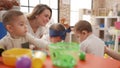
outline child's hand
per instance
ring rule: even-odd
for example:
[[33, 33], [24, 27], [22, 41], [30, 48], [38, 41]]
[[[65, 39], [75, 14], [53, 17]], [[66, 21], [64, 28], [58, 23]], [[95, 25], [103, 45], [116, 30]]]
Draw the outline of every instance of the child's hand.
[[71, 26], [69, 24], [66, 20], [66, 18], [62, 18], [60, 23], [67, 29]]
[[107, 53], [109, 49], [107, 46], [104, 46], [104, 53]]
[[64, 23], [60, 23], [67, 29], [70, 27], [69, 23], [65, 22]]

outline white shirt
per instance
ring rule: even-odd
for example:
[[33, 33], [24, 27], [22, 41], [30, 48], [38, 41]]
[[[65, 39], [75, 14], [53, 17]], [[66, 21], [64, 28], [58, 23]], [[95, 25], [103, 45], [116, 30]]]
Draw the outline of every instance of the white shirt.
[[39, 26], [39, 27], [35, 33], [34, 32], [30, 24], [28, 22], [27, 24], [28, 32], [33, 35], [33, 36], [37, 38], [41, 38], [43, 34], [44, 35], [46, 32], [46, 28], [42, 26]]
[[52, 18], [46, 25], [47, 26], [39, 26], [39, 27], [35, 33], [34, 33], [32, 28], [29, 22], [27, 24], [28, 28], [28, 32], [34, 36], [34, 37], [43, 39], [44, 40], [48, 42], [49, 42], [49, 28], [54, 22]]
[[33, 44], [34, 45], [40, 48], [46, 48], [48, 44], [48, 43], [40, 39], [36, 38], [31, 35], [27, 33], [26, 36], [18, 38], [19, 39], [15, 39], [10, 36], [10, 34], [8, 34], [3, 38], [0, 40], [0, 46], [1, 46], [6, 49], [17, 48], [21, 48], [22, 46], [22, 44], [27, 43]]
[[104, 47], [105, 45], [103, 41], [94, 35], [92, 34], [86, 38], [82, 43], [81, 41], [80, 47], [81, 51], [85, 51], [84, 52], [92, 54], [103, 57], [104, 55]]

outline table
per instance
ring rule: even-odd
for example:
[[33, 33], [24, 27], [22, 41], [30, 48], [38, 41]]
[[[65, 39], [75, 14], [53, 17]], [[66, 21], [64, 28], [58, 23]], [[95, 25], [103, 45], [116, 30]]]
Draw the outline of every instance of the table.
[[[120, 61], [114, 60], [116, 59], [108, 58], [104, 58], [96, 56], [89, 54], [86, 55], [86, 60], [84, 61], [79, 60], [77, 66], [76, 64], [75, 68], [120, 68]], [[44, 64], [44, 67], [42, 68], [55, 68], [52, 64], [52, 62], [50, 58], [51, 57], [47, 57], [47, 59]], [[2, 57], [0, 57], [0, 68], [14, 68], [16, 67], [11, 67], [4, 65], [2, 61]]]

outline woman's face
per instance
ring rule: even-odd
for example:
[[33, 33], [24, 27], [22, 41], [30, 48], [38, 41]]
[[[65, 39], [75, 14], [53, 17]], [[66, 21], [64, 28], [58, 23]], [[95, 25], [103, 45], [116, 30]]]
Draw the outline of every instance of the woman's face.
[[37, 21], [39, 25], [44, 26], [49, 22], [51, 14], [50, 10], [46, 9], [42, 12], [42, 13], [37, 16]]

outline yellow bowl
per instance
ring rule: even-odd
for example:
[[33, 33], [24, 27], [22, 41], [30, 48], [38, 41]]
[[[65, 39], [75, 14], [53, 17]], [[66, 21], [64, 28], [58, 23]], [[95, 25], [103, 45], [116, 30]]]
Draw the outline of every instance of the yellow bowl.
[[32, 51], [30, 49], [16, 48], [12, 48], [14, 49], [7, 50], [2, 53], [2, 57], [3, 61], [4, 64], [10, 66], [15, 66], [16, 64], [16, 62], [17, 58], [25, 55], [31, 58], [32, 56]]

